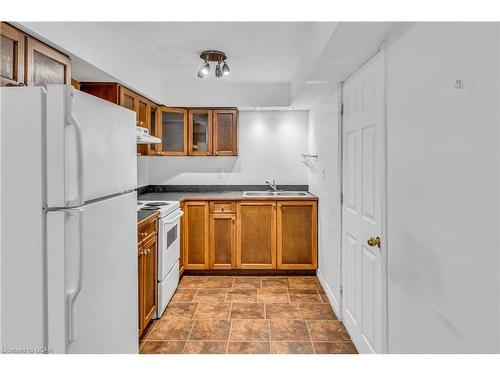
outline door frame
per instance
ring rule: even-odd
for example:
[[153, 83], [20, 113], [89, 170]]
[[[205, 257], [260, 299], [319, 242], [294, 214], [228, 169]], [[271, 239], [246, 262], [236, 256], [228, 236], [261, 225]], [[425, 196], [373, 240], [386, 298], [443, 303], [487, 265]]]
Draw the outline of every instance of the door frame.
[[343, 255], [343, 222], [344, 164], [343, 156], [344, 146], [344, 107], [343, 103], [344, 89], [345, 82], [355, 74], [375, 57], [378, 56], [383, 59], [383, 77], [382, 81], [384, 85], [383, 92], [383, 109], [381, 129], [383, 140], [382, 144], [381, 183], [381, 236], [382, 240], [380, 249], [381, 255], [382, 277], [382, 353], [388, 353], [388, 249], [387, 212], [387, 65], [386, 42], [383, 42], [374, 53], [351, 73], [339, 83], [339, 93], [338, 106], [339, 128], [338, 132], [339, 142], [338, 152], [339, 158], [340, 203], [341, 210], [340, 219], [340, 234], [339, 238], [340, 252], [340, 264], [341, 276], [339, 309], [341, 322], [343, 319], [343, 286], [344, 282]]

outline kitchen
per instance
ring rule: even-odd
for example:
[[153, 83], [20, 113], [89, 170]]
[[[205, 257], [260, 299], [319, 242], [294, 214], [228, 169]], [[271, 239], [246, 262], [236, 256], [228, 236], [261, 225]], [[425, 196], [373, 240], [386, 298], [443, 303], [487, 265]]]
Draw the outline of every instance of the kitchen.
[[[500, 337], [497, 231], [496, 207], [498, 182], [495, 163], [497, 102], [500, 72], [500, 33], [496, 23], [368, 22], [2, 22], [1, 133], [2, 223], [1, 346], [5, 353], [43, 352], [65, 354], [270, 354], [461, 353], [499, 353]], [[478, 233], [476, 244], [463, 234], [469, 229]], [[470, 255], [471, 246], [480, 249], [481, 258]], [[478, 133], [468, 126], [471, 120], [484, 131]], [[470, 214], [458, 220], [458, 206]], [[15, 157], [22, 150], [29, 150], [30, 157]], [[470, 296], [470, 304], [463, 306], [463, 294]], [[476, 310], [482, 318], [470, 324]], [[183, 35], [182, 43], [168, 36]], [[138, 43], [150, 37], [155, 43]]]

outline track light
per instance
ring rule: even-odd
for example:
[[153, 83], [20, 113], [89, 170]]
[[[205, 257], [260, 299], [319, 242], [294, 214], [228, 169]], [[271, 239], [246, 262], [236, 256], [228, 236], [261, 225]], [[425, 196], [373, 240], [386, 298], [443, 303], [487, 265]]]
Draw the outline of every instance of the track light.
[[210, 50], [211, 51], [205, 51], [200, 54], [200, 58], [204, 60], [204, 62], [196, 75], [200, 78], [204, 78], [209, 74], [210, 70], [210, 62], [216, 62], [215, 71], [215, 75], [217, 78], [221, 78], [230, 74], [230, 69], [226, 61], [227, 57], [223, 52]]

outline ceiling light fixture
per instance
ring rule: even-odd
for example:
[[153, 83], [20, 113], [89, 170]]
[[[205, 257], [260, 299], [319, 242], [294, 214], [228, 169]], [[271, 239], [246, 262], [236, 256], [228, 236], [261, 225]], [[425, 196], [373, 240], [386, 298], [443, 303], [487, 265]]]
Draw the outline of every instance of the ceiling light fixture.
[[224, 52], [212, 50], [204, 51], [200, 54], [200, 58], [205, 61], [204, 62], [197, 73], [197, 77], [202, 78], [206, 77], [210, 71], [210, 62], [216, 62], [215, 73], [216, 77], [219, 78], [226, 76], [230, 74], [230, 69], [226, 61], [227, 58]]

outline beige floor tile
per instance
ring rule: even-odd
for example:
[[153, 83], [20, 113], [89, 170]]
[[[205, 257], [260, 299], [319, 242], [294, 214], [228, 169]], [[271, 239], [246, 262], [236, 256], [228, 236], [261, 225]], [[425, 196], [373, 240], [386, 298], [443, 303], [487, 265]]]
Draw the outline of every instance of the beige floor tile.
[[230, 310], [231, 310], [231, 303], [207, 303], [199, 302], [198, 306], [194, 315], [194, 319], [229, 319]]
[[162, 319], [181, 319], [179, 318], [188, 319], [192, 319], [196, 310], [198, 303], [184, 302], [171, 302], [167, 307], [165, 311], [162, 316]]
[[261, 288], [257, 290], [257, 302], [276, 303], [285, 303], [289, 302], [288, 292], [286, 288]]
[[271, 352], [274, 354], [314, 354], [314, 350], [311, 342], [287, 342], [284, 341], [280, 342], [271, 342]]
[[302, 319], [307, 320], [339, 320], [331, 307], [329, 303], [311, 303], [305, 302], [307, 303], [299, 303], [299, 306]]
[[227, 341], [229, 337], [231, 322], [230, 320], [196, 320], [188, 340], [216, 341]]
[[230, 319], [265, 319], [264, 312], [264, 303], [232, 303], [231, 313], [230, 315]]
[[227, 298], [227, 302], [249, 302], [249, 303], [253, 302], [257, 302], [257, 289], [239, 288], [235, 288], [228, 290]]
[[311, 336], [312, 341], [327, 341], [331, 342], [336, 341], [350, 341], [350, 338], [347, 332], [343, 326], [339, 321], [333, 320], [311, 320], [307, 322]]
[[286, 277], [263, 277], [262, 280], [262, 287], [275, 287], [288, 288], [289, 286], [288, 278]]
[[311, 341], [310, 336], [305, 322], [301, 320], [279, 320], [270, 320], [271, 341]]
[[293, 303], [266, 303], [266, 319], [299, 319], [301, 318], [297, 304]]
[[152, 331], [147, 340], [180, 341], [186, 341], [192, 328], [195, 321], [186, 319], [161, 319], [155, 326]]
[[193, 299], [194, 302], [203, 302], [210, 303], [225, 302], [226, 298], [227, 290], [229, 289], [211, 288], [200, 288], [196, 294]]
[[270, 354], [270, 342], [229, 342], [227, 354]]
[[319, 294], [316, 289], [301, 289], [290, 288], [288, 291], [290, 298], [290, 302], [322, 302], [322, 300]]
[[183, 350], [185, 345], [185, 341], [146, 341], [142, 347], [140, 353], [143, 354], [181, 354]]
[[233, 288], [250, 288], [254, 289], [262, 287], [261, 286], [261, 278], [257, 277], [235, 277], [234, 279]]
[[227, 341], [188, 341], [184, 349], [184, 354], [225, 354], [227, 347]]
[[233, 320], [231, 330], [230, 341], [243, 341], [247, 342], [262, 341], [269, 341], [269, 321], [265, 320], [258, 320], [246, 319], [244, 320]]
[[233, 278], [231, 277], [207, 277], [206, 281], [203, 287], [206, 288], [231, 288], [233, 285]]
[[313, 344], [317, 354], [356, 354], [358, 353], [354, 345], [350, 342], [314, 342]]

